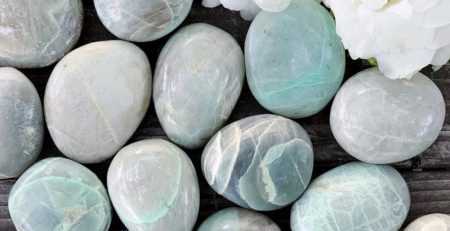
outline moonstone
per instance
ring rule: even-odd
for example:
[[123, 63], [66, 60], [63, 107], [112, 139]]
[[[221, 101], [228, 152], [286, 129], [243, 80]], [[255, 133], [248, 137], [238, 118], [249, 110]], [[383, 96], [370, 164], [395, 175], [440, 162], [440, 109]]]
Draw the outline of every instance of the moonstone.
[[313, 167], [313, 150], [309, 136], [302, 127], [293, 121], [279, 116], [271, 115], [259, 115], [246, 118], [231, 124], [222, 129], [209, 141], [202, 154], [202, 169], [207, 182], [215, 191], [231, 201], [243, 207], [261, 211], [268, 211], [283, 208], [296, 200], [306, 188], [310, 180]]
[[424, 216], [423, 216], [415, 220], [410, 224], [408, 225], [404, 231], [450, 231], [450, 217], [449, 215], [441, 214], [432, 214]]
[[94, 0], [96, 11], [104, 26], [112, 33], [116, 36], [122, 39], [137, 42], [146, 42], [158, 39], [168, 34], [180, 25], [187, 16], [192, 6], [192, 0], [135, 0], [131, 1], [121, 0]]
[[0, 155], [0, 179], [12, 178], [18, 176], [36, 159], [40, 152], [42, 147], [44, 135], [44, 125], [42, 108], [39, 96], [33, 84], [20, 72], [13, 68], [6, 67], [0, 69], [0, 144], [1, 148]]
[[268, 110], [277, 114], [292, 118], [301, 118], [313, 115], [322, 110], [331, 100], [342, 82], [345, 68], [345, 55], [343, 46], [336, 32], [335, 23], [329, 12], [313, 0], [293, 0], [287, 9], [279, 13], [260, 12], [252, 23], [245, 44], [246, 62], [248, 83], [253, 94], [259, 103]]
[[112, 211], [107, 192], [102, 183], [93, 172], [80, 164], [65, 158], [48, 158], [37, 163], [28, 169], [19, 179], [13, 187], [9, 197], [8, 206], [11, 217], [17, 230], [28, 231], [49, 231], [54, 230], [87, 231], [107, 231], [110, 225], [112, 216]]
[[199, 207], [199, 187], [194, 166], [188, 156], [178, 147], [167, 141], [156, 139], [150, 139], [131, 144], [123, 148], [114, 158], [108, 170], [107, 183], [112, 203], [121, 220], [130, 231], [158, 231], [162, 230], [181, 231], [192, 230], [197, 218]]
[[378, 68], [371, 68], [358, 73], [347, 81], [339, 91], [333, 103], [330, 119], [331, 127], [334, 136], [343, 149], [356, 158], [365, 162], [377, 164], [393, 163], [409, 159], [421, 153], [431, 146], [440, 133], [445, 117], [445, 103], [439, 88], [428, 78], [419, 72], [412, 79], [392, 80], [384, 77]]
[[132, 43], [121, 41], [104, 41], [89, 44], [79, 48], [70, 53], [59, 62], [53, 71], [48, 82], [44, 99], [44, 109], [48, 128], [56, 145], [61, 152], [70, 158], [82, 163], [98, 163], [111, 157], [123, 146], [136, 130], [143, 118], [149, 106], [151, 95], [151, 71], [149, 62], [144, 52]]
[[298, 201], [294, 204], [291, 214], [291, 227], [293, 231], [315, 230], [328, 231], [340, 230], [351, 231], [363, 231], [372, 230], [395, 231], [399, 230], [407, 215], [410, 205], [410, 194], [406, 183], [400, 174], [393, 168], [389, 166], [377, 165], [373, 165], [360, 162], [354, 162], [337, 167], [329, 171], [315, 179]]
[[83, 18], [83, 9], [81, 0], [55, 0], [51, 1], [39, 0], [0, 0], [0, 66], [11, 66], [23, 68], [45, 67], [51, 64], [63, 57], [75, 44], [80, 36]]
[[155, 72], [154, 93], [155, 108], [160, 122], [169, 138], [174, 142], [186, 148], [198, 148], [202, 146], [219, 130], [229, 117], [240, 95], [243, 85], [245, 73], [244, 56], [240, 47], [233, 37], [224, 31], [211, 25], [199, 23], [187, 26], [174, 35], [165, 46], [160, 55]]

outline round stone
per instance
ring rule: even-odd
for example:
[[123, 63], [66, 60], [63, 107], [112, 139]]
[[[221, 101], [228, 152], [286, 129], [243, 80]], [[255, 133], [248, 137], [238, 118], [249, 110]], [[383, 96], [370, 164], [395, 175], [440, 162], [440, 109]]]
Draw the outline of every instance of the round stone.
[[291, 118], [301, 118], [310, 116], [319, 112], [329, 103], [341, 84], [345, 69], [345, 52], [340, 39], [336, 33], [335, 23], [328, 11], [315, 1], [311, 0], [293, 0], [287, 9], [279, 13], [273, 13], [261, 11], [251, 25], [246, 40], [245, 47], [247, 74], [248, 83], [252, 93], [261, 105], [271, 112]]
[[123, 0], [94, 0], [96, 11], [104, 26], [112, 33], [121, 39], [137, 42], [146, 42], [158, 39], [168, 34], [178, 27], [184, 20], [187, 16], [192, 6], [192, 0], [135, 0], [131, 1]]
[[239, 208], [228, 208], [220, 211], [214, 214], [202, 223], [198, 230], [199, 231], [261, 231], [282, 231], [271, 219], [266, 216], [256, 212], [250, 210]]
[[2, 148], [0, 154], [0, 179], [12, 178], [18, 176], [36, 159], [40, 152], [43, 144], [44, 132], [44, 125], [42, 108], [39, 96], [33, 84], [20, 72], [13, 68], [6, 67], [0, 69], [0, 145]]
[[293, 231], [314, 230], [344, 230], [348, 231], [365, 230], [373, 230], [396, 231], [400, 229], [407, 215], [410, 205], [410, 196], [407, 184], [399, 173], [393, 168], [389, 166], [368, 164], [360, 162], [353, 162], [338, 167], [329, 171], [312, 181], [308, 188], [298, 201], [294, 204], [291, 214], [291, 228]]
[[310, 180], [313, 167], [313, 150], [309, 136], [302, 127], [293, 121], [279, 116], [271, 115], [259, 115], [246, 118], [233, 123], [220, 130], [209, 142], [202, 153], [202, 169], [207, 182], [215, 191], [229, 200], [243, 207], [261, 211], [268, 211], [283, 208], [296, 200], [306, 188]]
[[416, 74], [411, 80], [406, 79], [394, 80], [386, 78], [377, 68], [372, 68], [363, 71], [350, 78], [338, 92], [332, 106], [330, 120], [331, 128], [334, 136], [343, 149], [356, 158], [365, 162], [377, 164], [393, 163], [409, 159], [421, 153], [431, 146], [438, 136], [444, 123], [445, 115], [445, 102], [439, 89], [432, 81], [421, 73]]
[[48, 82], [44, 99], [44, 108], [48, 129], [56, 145], [61, 152], [70, 158], [82, 163], [97, 163], [112, 157], [123, 146], [136, 130], [143, 118], [149, 106], [151, 95], [151, 70], [149, 62], [144, 52], [132, 43], [121, 41], [104, 41], [89, 44], [81, 47], [71, 52], [58, 63], [52, 73]]
[[429, 215], [423, 216], [415, 220], [410, 224], [408, 225], [404, 231], [446, 231], [450, 230], [450, 217], [449, 215], [441, 214], [431, 214]]
[[142, 230], [151, 231], [170, 230], [177, 231], [192, 230], [198, 215], [200, 199], [198, 182], [194, 166], [188, 156], [180, 149], [168, 141], [157, 139], [150, 139], [131, 144], [123, 148], [114, 158], [108, 170], [107, 183], [112, 203], [121, 220], [129, 230]]
[[107, 231], [110, 225], [112, 216], [112, 211], [107, 192], [102, 183], [93, 172], [80, 164], [65, 158], [48, 158], [37, 163], [28, 169], [19, 179], [13, 187], [9, 197], [8, 206], [11, 217], [17, 230], [30, 231], [39, 231], [60, 230], [83, 231], [89, 230], [94, 231]]
[[83, 17], [83, 9], [81, 0], [64, 0], [56, 1], [34, 0], [0, 0], [0, 66], [11, 66], [23, 68], [32, 68], [48, 66], [63, 57], [77, 42], [81, 32]]
[[232, 36], [220, 29], [210, 25], [201, 23], [189, 25], [175, 34], [165, 46], [159, 58], [155, 73], [154, 101], [157, 114], [160, 122], [169, 138], [174, 142], [186, 148], [198, 148], [204, 145], [223, 125], [229, 117], [238, 99], [242, 89], [245, 75], [244, 55], [239, 45]]

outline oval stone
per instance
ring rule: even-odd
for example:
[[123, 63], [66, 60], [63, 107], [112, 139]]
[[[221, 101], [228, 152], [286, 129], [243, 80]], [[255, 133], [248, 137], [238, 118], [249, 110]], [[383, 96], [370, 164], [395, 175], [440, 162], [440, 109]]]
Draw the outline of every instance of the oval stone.
[[135, 0], [131, 1], [119, 0], [94, 0], [96, 11], [104, 26], [112, 33], [121, 39], [137, 42], [146, 42], [158, 39], [170, 33], [182, 23], [187, 16], [192, 6], [192, 0]]
[[394, 80], [386, 78], [377, 68], [371, 68], [358, 73], [347, 81], [339, 91], [333, 103], [330, 118], [331, 128], [334, 136], [343, 149], [356, 158], [365, 162], [377, 164], [393, 163], [409, 159], [421, 153], [431, 146], [439, 135], [445, 119], [445, 103], [439, 88], [428, 78], [419, 72], [411, 80], [405, 79]]
[[180, 149], [168, 141], [157, 139], [150, 139], [131, 144], [123, 148], [114, 158], [109, 168], [107, 178], [108, 187], [112, 203], [121, 220], [129, 230], [140, 230], [151, 231], [170, 230], [177, 231], [192, 230], [198, 215], [200, 199], [198, 182], [194, 166], [188, 156]]
[[247, 74], [248, 83], [252, 93], [260, 104], [271, 112], [291, 118], [301, 118], [313, 115], [322, 110], [331, 100], [342, 82], [345, 69], [345, 52], [340, 39], [336, 33], [335, 23], [328, 11], [315, 1], [311, 0], [293, 0], [287, 9], [278, 13], [263, 12], [259, 13], [251, 25], [246, 40], [245, 47]]
[[159, 57], [155, 73], [154, 101], [158, 117], [165, 132], [172, 141], [186, 148], [198, 148], [204, 145], [223, 125], [229, 117], [238, 99], [242, 89], [245, 75], [244, 55], [239, 45], [231, 35], [216, 27], [206, 24], [192, 24], [182, 29], [173, 36], [165, 46]]
[[220, 130], [209, 142], [202, 153], [202, 169], [207, 182], [215, 191], [229, 200], [243, 207], [261, 211], [268, 211], [283, 208], [296, 200], [306, 188], [310, 180], [313, 167], [313, 149], [309, 136], [302, 127], [293, 121], [279, 116], [271, 115], [259, 115], [246, 118], [233, 123]]
[[112, 211], [107, 192], [102, 183], [95, 174], [85, 167], [71, 160], [63, 158], [47, 158], [37, 163], [28, 169], [19, 179], [13, 187], [9, 197], [8, 206], [11, 217], [17, 230], [38, 231], [60, 230], [83, 231], [89, 230], [94, 231], [107, 231], [110, 225], [112, 216]]
[[450, 216], [445, 214], [428, 214], [430, 215], [423, 216], [415, 220], [410, 224], [408, 225], [404, 231], [449, 231], [450, 229]]
[[48, 66], [63, 57], [77, 42], [81, 32], [83, 17], [82, 0], [37, 1], [33, 0], [0, 0], [0, 66], [11, 66], [23, 68], [31, 68]]
[[298, 201], [294, 204], [291, 214], [291, 228], [293, 231], [316, 230], [331, 231], [338, 230], [353, 231], [372, 230], [397, 231], [402, 225], [407, 215], [410, 205], [410, 196], [407, 184], [399, 173], [393, 168], [389, 166], [367, 164], [360, 162], [353, 162], [338, 167], [327, 172], [311, 182], [308, 188]]
[[47, 124], [51, 135], [56, 145], [61, 152], [70, 158], [82, 163], [98, 163], [111, 157], [123, 146], [136, 130], [143, 118], [149, 106], [151, 95], [151, 70], [149, 62], [144, 52], [132, 43], [121, 41], [95, 42], [81, 47], [70, 53], [58, 63], [52, 73], [48, 82], [44, 99], [44, 107]]
[[35, 87], [22, 73], [13, 68], [6, 67], [0, 69], [0, 145], [2, 148], [0, 154], [0, 179], [12, 178], [20, 175], [38, 156], [42, 148], [44, 135], [44, 124], [42, 107], [40, 99]]

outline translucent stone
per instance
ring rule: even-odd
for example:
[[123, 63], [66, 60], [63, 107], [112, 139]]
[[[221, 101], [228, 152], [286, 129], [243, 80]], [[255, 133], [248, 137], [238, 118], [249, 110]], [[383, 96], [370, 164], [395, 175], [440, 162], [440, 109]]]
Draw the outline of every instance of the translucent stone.
[[56, 145], [61, 152], [70, 158], [82, 163], [98, 163], [111, 157], [123, 146], [136, 130], [145, 115], [149, 105], [151, 96], [151, 70], [149, 62], [144, 52], [132, 43], [121, 41], [95, 42], [81, 47], [71, 52], [58, 63], [52, 73], [48, 82], [44, 99], [44, 109], [48, 128]]
[[404, 231], [449, 231], [450, 229], [450, 217], [449, 215], [441, 214], [431, 214], [429, 215], [423, 216], [415, 220], [410, 224], [408, 225]]
[[102, 183], [93, 172], [80, 164], [65, 158], [48, 158], [37, 163], [28, 169], [19, 179], [13, 187], [9, 197], [8, 206], [11, 217], [17, 230], [38, 231], [64, 230], [79, 231], [107, 231], [110, 225], [112, 216], [112, 211], [107, 192]]
[[94, 0], [96, 11], [104, 26], [112, 33], [121, 39], [137, 42], [146, 42], [158, 39], [170, 33], [180, 25], [187, 16], [192, 6], [192, 0], [135, 0], [131, 1], [117, 0]]
[[81, 32], [83, 17], [83, 9], [81, 0], [40, 1], [32, 0], [0, 0], [0, 66], [11, 66], [25, 68], [43, 67], [51, 64], [63, 57], [77, 42]]
[[0, 179], [12, 178], [18, 176], [36, 159], [40, 152], [43, 144], [44, 132], [44, 126], [42, 106], [38, 93], [32, 83], [19, 71], [13, 68], [6, 67], [0, 69], [0, 144], [1, 148], [0, 155]]
[[349, 154], [362, 161], [377, 164], [393, 163], [409, 159], [421, 153], [431, 146], [440, 133], [445, 117], [445, 103], [439, 88], [428, 78], [419, 72], [412, 79], [392, 80], [387, 78], [376, 68], [371, 68], [363, 71], [350, 78], [338, 92], [332, 106], [330, 121], [333, 134], [338, 142]]
[[114, 158], [109, 168], [107, 178], [108, 188], [113, 205], [121, 220], [130, 231], [157, 231], [166, 230], [177, 231], [192, 230], [198, 215], [200, 199], [198, 182], [194, 166], [188, 156], [180, 149], [168, 141], [157, 139], [150, 139], [131, 144], [123, 148]]
[[393, 168], [389, 166], [368, 164], [360, 162], [353, 162], [338, 167], [327, 172], [311, 182], [308, 188], [298, 201], [294, 205], [291, 212], [291, 230], [296, 231], [312, 230], [331, 231], [339, 230], [352, 231], [382, 230], [385, 231], [397, 231], [402, 225], [407, 215], [410, 205], [410, 196], [407, 184], [399, 173]]
[[169, 138], [175, 143], [188, 148], [198, 148], [205, 144], [223, 125], [229, 117], [240, 95], [243, 85], [245, 73], [244, 56], [240, 47], [233, 37], [224, 31], [208, 24], [193, 24], [184, 28], [175, 34], [165, 46], [159, 58], [155, 73], [154, 92], [154, 99], [156, 111], [160, 122]]
[[331, 100], [342, 82], [345, 68], [345, 55], [343, 46], [340, 39], [336, 33], [335, 23], [329, 12], [314, 0], [293, 0], [287, 9], [279, 13], [260, 12], [252, 23], [248, 33], [245, 46], [246, 62], [248, 83], [253, 94], [259, 103], [271, 112], [292, 118], [301, 118], [313, 115], [322, 110]]
[[259, 115], [246, 118], [233, 123], [220, 130], [209, 142], [202, 153], [202, 169], [207, 182], [215, 191], [231, 201], [243, 207], [261, 211], [268, 211], [283, 208], [296, 200], [306, 188], [310, 180], [313, 167], [313, 150], [309, 136], [302, 127], [293, 121], [279, 116], [271, 115]]

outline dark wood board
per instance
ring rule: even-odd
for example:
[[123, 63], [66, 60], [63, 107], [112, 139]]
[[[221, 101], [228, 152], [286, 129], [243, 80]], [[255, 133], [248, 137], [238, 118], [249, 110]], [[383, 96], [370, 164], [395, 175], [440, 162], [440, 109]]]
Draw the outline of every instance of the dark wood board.
[[[445, 213], [450, 214], [450, 75], [450, 63], [435, 73], [429, 67], [422, 72], [431, 77], [441, 90], [446, 101], [447, 113], [445, 124], [441, 133], [435, 144], [421, 155], [410, 160], [399, 163], [393, 164], [402, 174], [408, 183], [411, 192], [412, 204], [406, 223], [419, 216], [431, 213]], [[325, 110], [318, 114], [309, 118], [297, 120], [308, 132], [313, 141], [315, 156], [314, 177], [341, 164], [355, 160], [339, 147], [332, 135], [329, 124], [329, 105]], [[232, 12], [221, 7], [213, 9], [208, 9], [201, 6], [201, 0], [194, 0], [193, 8], [183, 25], [199, 22], [209, 23], [223, 29], [233, 35], [239, 43], [243, 47], [247, 30], [251, 23], [242, 20], [237, 12]], [[201, 205], [197, 226], [206, 218], [214, 212], [234, 205], [218, 195], [208, 186], [203, 177], [200, 168], [200, 160], [201, 150], [186, 150], [197, 170], [201, 189]], [[117, 39], [105, 29], [97, 17], [92, 0], [83, 0], [85, 11], [85, 20], [82, 35], [76, 47], [95, 41]], [[167, 138], [158, 121], [152, 104], [147, 114], [139, 128], [130, 140], [129, 143], [148, 138]], [[239, 101], [229, 121], [232, 122], [251, 115], [269, 113], [259, 105], [253, 97], [247, 86], [245, 86]], [[15, 179], [0, 181], [0, 231], [15, 230], [8, 212], [7, 201], [9, 192], [15, 181]], [[45, 68], [21, 70], [33, 81], [42, 99], [48, 78], [54, 66], [54, 65]], [[146, 52], [154, 68], [158, 55], [170, 35], [157, 41], [136, 44]], [[277, 211], [265, 213], [269, 216], [284, 230], [289, 230], [290, 207]], [[62, 156], [46, 131], [44, 147], [39, 159], [54, 156]], [[346, 79], [365, 68], [361, 60], [355, 61], [348, 58], [346, 75]], [[106, 173], [111, 159], [101, 164], [87, 166], [96, 173], [102, 181], [106, 183]], [[115, 214], [110, 231], [127, 230]]]

